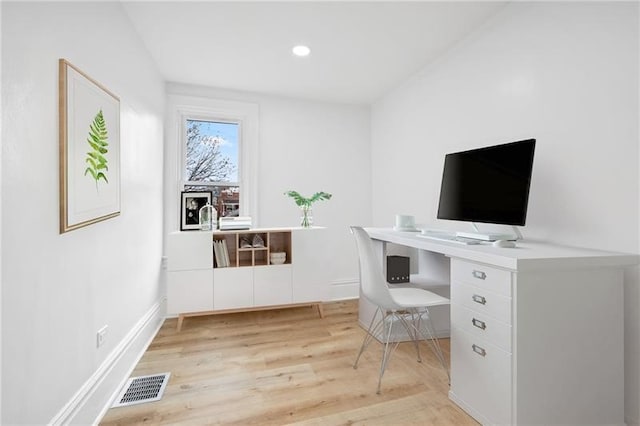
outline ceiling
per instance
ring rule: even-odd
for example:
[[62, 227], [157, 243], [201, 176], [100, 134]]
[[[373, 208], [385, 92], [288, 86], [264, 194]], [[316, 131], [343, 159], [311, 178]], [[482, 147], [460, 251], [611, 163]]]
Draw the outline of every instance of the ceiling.
[[[480, 1], [343, 2], [337, 1], [259, 2], [123, 1], [123, 7], [149, 50], [163, 76], [167, 81], [254, 92], [305, 99], [354, 104], [369, 104], [413, 75], [496, 13], [506, 3]], [[292, 46], [303, 43], [311, 48], [311, 55], [305, 58], [294, 57], [291, 52]]]

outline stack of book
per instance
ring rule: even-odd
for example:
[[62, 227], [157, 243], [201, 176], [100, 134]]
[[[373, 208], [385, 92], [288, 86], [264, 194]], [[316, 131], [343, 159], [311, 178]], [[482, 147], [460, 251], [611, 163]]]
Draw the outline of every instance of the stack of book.
[[220, 217], [219, 222], [219, 230], [239, 230], [250, 229], [252, 225], [252, 221], [251, 217], [247, 216], [240, 216], [236, 217]]
[[222, 240], [213, 240], [214, 246], [214, 254], [216, 266], [217, 268], [228, 267], [232, 265], [230, 263], [228, 249], [226, 240], [222, 239]]

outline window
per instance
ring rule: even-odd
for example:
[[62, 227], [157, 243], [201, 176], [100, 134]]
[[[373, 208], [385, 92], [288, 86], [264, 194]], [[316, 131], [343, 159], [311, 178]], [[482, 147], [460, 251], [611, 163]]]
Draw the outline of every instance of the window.
[[185, 191], [211, 191], [213, 196], [212, 203], [220, 216], [238, 216], [241, 208], [240, 195], [241, 191], [240, 168], [241, 148], [241, 123], [236, 121], [186, 117], [183, 122], [185, 144], [184, 149], [183, 187]]
[[[259, 215], [257, 199], [257, 182], [259, 135], [259, 105], [254, 103], [216, 99], [205, 96], [190, 96], [178, 93], [168, 93], [169, 108], [174, 112], [174, 129], [175, 144], [167, 145], [167, 167], [165, 171], [171, 191], [167, 195], [168, 206], [172, 206], [168, 212], [168, 223], [180, 224], [180, 192], [192, 190], [199, 191], [211, 191], [218, 215], [230, 215], [251, 216], [254, 226], [259, 226]], [[211, 168], [215, 161], [206, 167], [206, 154], [213, 149], [218, 149], [218, 159], [228, 158], [227, 168], [222, 167], [228, 174], [205, 174], [197, 173], [196, 167], [203, 169]], [[168, 90], [178, 91], [191, 89], [176, 86]], [[191, 149], [187, 149], [191, 138]], [[200, 154], [205, 156], [198, 162]]]

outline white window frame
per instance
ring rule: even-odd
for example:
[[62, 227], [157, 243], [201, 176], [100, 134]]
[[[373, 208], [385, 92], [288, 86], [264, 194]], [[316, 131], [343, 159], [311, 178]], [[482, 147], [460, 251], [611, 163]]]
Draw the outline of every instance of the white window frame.
[[[186, 185], [202, 185], [202, 183], [187, 182], [185, 174], [186, 156], [186, 119], [193, 119], [210, 121], [236, 123], [240, 124], [238, 163], [238, 179], [237, 183], [240, 189], [240, 207], [239, 216], [251, 216], [254, 226], [258, 226], [257, 190], [258, 138], [258, 105], [250, 103], [181, 96], [174, 96], [177, 126], [178, 139], [180, 145], [178, 159], [178, 184], [181, 192]], [[217, 185], [230, 186], [229, 182], [209, 182], [205, 185]]]

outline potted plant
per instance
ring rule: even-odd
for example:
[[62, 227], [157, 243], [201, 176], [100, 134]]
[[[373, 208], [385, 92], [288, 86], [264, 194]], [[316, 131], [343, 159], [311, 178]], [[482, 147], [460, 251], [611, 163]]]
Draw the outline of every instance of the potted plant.
[[296, 191], [288, 191], [284, 194], [293, 198], [296, 204], [301, 208], [302, 212], [301, 227], [309, 227], [312, 225], [312, 221], [311, 208], [313, 203], [320, 200], [328, 200], [332, 198], [332, 194], [323, 191], [317, 192], [310, 197], [305, 197], [300, 194]]

